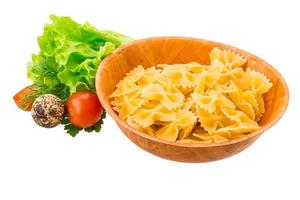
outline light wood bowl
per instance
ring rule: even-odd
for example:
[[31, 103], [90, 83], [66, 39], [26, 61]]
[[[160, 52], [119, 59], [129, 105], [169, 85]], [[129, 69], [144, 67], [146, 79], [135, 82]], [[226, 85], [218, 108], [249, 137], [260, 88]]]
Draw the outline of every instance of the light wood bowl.
[[[207, 162], [222, 159], [231, 156], [240, 152], [250, 145], [265, 131], [275, 124], [281, 117], [285, 111], [288, 105], [289, 94], [287, 85], [279, 72], [266, 62], [259, 58], [247, 52], [225, 44], [206, 40], [192, 38], [178, 37], [158, 37], [134, 41], [117, 49], [102, 61], [97, 72], [96, 79], [96, 84], [97, 94], [103, 106], [110, 116], [115, 120], [117, 124], [127, 137], [134, 143], [146, 151], [166, 159], [185, 162]], [[184, 63], [195, 61], [204, 64], [209, 64], [209, 53], [213, 47], [218, 47], [222, 49], [230, 49], [242, 55], [248, 59], [247, 66], [263, 73], [268, 76], [274, 85], [264, 98], [265, 101], [266, 111], [259, 123], [262, 127], [258, 130], [249, 134], [242, 138], [226, 142], [210, 144], [181, 144], [167, 141], [152, 137], [129, 126], [125, 121], [121, 120], [116, 112], [112, 109], [109, 96], [115, 89], [117, 83], [131, 70], [139, 65], [147, 67], [163, 63], [169, 64]]]

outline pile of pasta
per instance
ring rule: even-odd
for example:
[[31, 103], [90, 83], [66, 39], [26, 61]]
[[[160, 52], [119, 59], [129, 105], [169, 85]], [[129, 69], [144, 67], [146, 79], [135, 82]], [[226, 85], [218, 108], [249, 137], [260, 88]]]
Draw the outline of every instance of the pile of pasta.
[[155, 137], [170, 141], [192, 144], [222, 142], [239, 138], [250, 132], [257, 130], [259, 127], [258, 122], [265, 110], [263, 96], [273, 85], [265, 75], [244, 66], [248, 60], [232, 51], [215, 48], [209, 53], [210, 61], [210, 65], [204, 65], [194, 62], [183, 64], [161, 64], [146, 69], [141, 66], [136, 67], [126, 75], [124, 79], [119, 82], [116, 89], [111, 95], [111, 103], [114, 109], [122, 119], [126, 121], [131, 127]]

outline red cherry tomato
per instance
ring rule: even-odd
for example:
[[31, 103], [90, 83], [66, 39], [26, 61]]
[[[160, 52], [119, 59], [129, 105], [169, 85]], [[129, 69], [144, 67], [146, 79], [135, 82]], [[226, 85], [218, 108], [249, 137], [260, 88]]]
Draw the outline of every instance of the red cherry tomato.
[[103, 110], [103, 108], [96, 94], [90, 91], [80, 91], [71, 95], [68, 100], [66, 104], [67, 113], [70, 121], [75, 127], [80, 128], [87, 128], [92, 126], [100, 120]]

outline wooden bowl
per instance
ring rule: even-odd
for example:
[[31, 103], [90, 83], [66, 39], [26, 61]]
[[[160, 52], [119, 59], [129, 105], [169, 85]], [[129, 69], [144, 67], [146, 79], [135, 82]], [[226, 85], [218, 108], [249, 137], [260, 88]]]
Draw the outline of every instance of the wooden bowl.
[[[281, 75], [272, 66], [261, 59], [247, 52], [225, 44], [206, 40], [192, 38], [178, 37], [158, 37], [146, 39], [138, 40], [127, 44], [117, 49], [102, 61], [97, 72], [96, 79], [96, 84], [97, 94], [103, 106], [110, 116], [115, 120], [117, 124], [127, 137], [134, 143], [146, 151], [166, 159], [185, 162], [205, 162], [219, 160], [231, 156], [240, 152], [250, 145], [265, 131], [275, 124], [281, 117], [285, 111], [288, 105], [289, 94], [287, 85]], [[238, 139], [220, 143], [208, 144], [183, 144], [162, 140], [158, 138], [152, 137], [131, 127], [116, 114], [111, 106], [109, 96], [115, 89], [118, 82], [131, 70], [139, 65], [147, 67], [163, 63], [169, 64], [184, 63], [195, 61], [204, 64], [209, 64], [209, 53], [213, 47], [218, 47], [222, 49], [230, 49], [242, 55], [248, 59], [247, 66], [263, 73], [268, 76], [274, 85], [264, 98], [265, 102], [266, 111], [259, 122], [262, 127], [258, 130]]]

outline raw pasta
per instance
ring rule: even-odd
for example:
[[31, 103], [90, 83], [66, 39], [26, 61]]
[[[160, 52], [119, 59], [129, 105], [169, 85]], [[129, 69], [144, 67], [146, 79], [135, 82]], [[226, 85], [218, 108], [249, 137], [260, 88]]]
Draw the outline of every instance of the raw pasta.
[[268, 78], [263, 74], [246, 67], [247, 60], [238, 54], [228, 50], [222, 50], [218, 48], [213, 48], [209, 55], [211, 65], [204, 65], [194, 62], [183, 64], [161, 64], [146, 69], [141, 66], [136, 67], [126, 75], [124, 79], [119, 82], [116, 89], [110, 96], [113, 109], [132, 127], [151, 136], [170, 141], [182, 143], [195, 144], [207, 144], [211, 143], [222, 142], [239, 138], [250, 132], [257, 130], [259, 126], [258, 122], [265, 110], [263, 97], [271, 88], [272, 84]]

